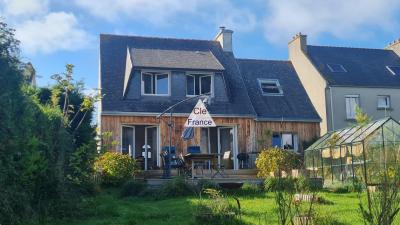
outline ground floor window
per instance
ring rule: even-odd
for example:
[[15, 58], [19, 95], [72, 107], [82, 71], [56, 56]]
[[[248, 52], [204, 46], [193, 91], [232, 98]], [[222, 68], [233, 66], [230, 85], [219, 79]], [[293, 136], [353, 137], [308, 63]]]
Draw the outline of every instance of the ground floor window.
[[272, 146], [284, 149], [293, 150], [296, 152], [298, 152], [298, 135], [293, 133], [273, 133], [272, 138]]

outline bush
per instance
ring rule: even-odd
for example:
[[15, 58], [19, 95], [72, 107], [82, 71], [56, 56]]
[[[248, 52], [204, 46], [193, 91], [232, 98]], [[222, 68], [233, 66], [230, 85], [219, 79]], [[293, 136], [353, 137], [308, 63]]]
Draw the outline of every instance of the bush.
[[220, 189], [219, 185], [216, 183], [212, 181], [204, 179], [200, 179], [200, 181], [199, 179], [196, 185], [196, 188], [199, 194], [200, 193], [204, 190], [207, 189]]
[[278, 178], [270, 177], [265, 180], [264, 186], [266, 191], [272, 191], [270, 192], [278, 191], [296, 192], [297, 183], [297, 179], [288, 177], [289, 178]]
[[269, 148], [271, 149], [262, 150], [258, 156], [256, 160], [256, 166], [258, 170], [258, 176], [264, 178], [270, 177], [270, 173], [274, 173], [275, 175], [279, 175], [283, 171], [289, 172], [293, 169], [297, 169], [301, 167], [301, 160], [300, 156], [290, 151], [285, 150], [277, 148]]
[[134, 180], [129, 181], [125, 182], [121, 188], [120, 196], [123, 197], [134, 196], [138, 196], [142, 194], [147, 188], [147, 184], [145, 182]]
[[330, 214], [316, 214], [313, 220], [313, 224], [316, 225], [345, 225], [344, 223], [340, 222]]
[[191, 194], [194, 194], [195, 190], [194, 186], [190, 184], [189, 184], [181, 177], [176, 177], [162, 184], [159, 190], [159, 194], [158, 196], [159, 198], [187, 196]]
[[195, 224], [213, 224], [217, 225], [243, 224], [237, 216], [240, 214], [240, 209], [230, 202], [228, 198], [222, 195], [219, 190], [211, 189], [206, 189], [202, 192], [207, 195], [210, 200], [206, 202], [201, 198], [194, 215], [195, 220]]
[[111, 185], [115, 185], [120, 184], [132, 178], [134, 174], [137, 170], [137, 165], [135, 160], [128, 155], [124, 155], [116, 152], [106, 152], [101, 156], [97, 159], [94, 165], [95, 170], [100, 173], [102, 180], [103, 184]]

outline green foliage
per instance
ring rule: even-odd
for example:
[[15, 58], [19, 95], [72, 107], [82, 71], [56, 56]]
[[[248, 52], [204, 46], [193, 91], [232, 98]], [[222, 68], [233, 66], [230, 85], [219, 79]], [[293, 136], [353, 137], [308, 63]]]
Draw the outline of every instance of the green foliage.
[[[63, 216], [71, 212], [73, 207], [79, 199], [82, 184], [92, 169], [89, 165], [91, 156], [84, 154], [93, 154], [89, 143], [93, 138], [87, 138], [77, 145], [75, 133], [67, 126], [69, 114], [64, 114], [60, 108], [48, 103], [44, 104], [40, 101], [41, 96], [38, 90], [25, 84], [23, 71], [25, 64], [19, 61], [19, 54], [18, 41], [14, 39], [14, 31], [8, 28], [6, 24], [0, 21], [0, 106], [0, 220], [0, 224], [12, 225], [17, 224], [46, 224], [49, 216]], [[80, 136], [87, 135], [93, 137], [93, 133], [84, 131]], [[29, 72], [34, 73], [33, 66]]]
[[339, 221], [331, 213], [327, 213], [321, 214], [323, 213], [318, 213], [313, 219], [313, 225], [347, 225]]
[[181, 177], [176, 177], [162, 184], [158, 192], [158, 197], [161, 198], [177, 197], [186, 196], [194, 194], [195, 190], [193, 186], [185, 181], [185, 179]]
[[268, 129], [264, 129], [261, 133], [257, 140], [258, 148], [259, 149], [265, 149], [269, 148], [271, 144], [271, 140], [272, 136], [273, 135], [271, 130]]
[[371, 120], [371, 119], [367, 114], [363, 112], [361, 108], [357, 106], [356, 109], [355, 119], [357, 124], [362, 126], [368, 124]]
[[122, 197], [127, 197], [138, 196], [146, 190], [147, 186], [146, 182], [134, 180], [131, 180], [124, 183], [121, 188], [120, 195]]
[[[225, 225], [236, 224], [245, 224], [241, 221], [240, 217], [240, 208], [232, 204], [226, 196], [222, 195], [221, 191], [213, 189], [206, 189], [202, 192], [212, 201], [205, 202], [201, 197], [194, 215], [195, 220], [195, 224], [209, 224], [222, 225], [227, 224]], [[241, 204], [238, 201], [238, 206]]]
[[276, 175], [280, 176], [282, 171], [290, 172], [292, 169], [301, 168], [301, 160], [300, 156], [290, 151], [285, 150], [277, 148], [272, 148], [261, 151], [256, 160], [256, 166], [258, 170], [258, 176], [264, 178], [270, 177], [270, 173], [278, 174]]
[[130, 157], [130, 156], [115, 152], [107, 152], [97, 158], [94, 164], [94, 169], [101, 174], [103, 183], [109, 185], [115, 185], [123, 183], [132, 178], [133, 178], [134, 174], [137, 170], [137, 165], [135, 160]]

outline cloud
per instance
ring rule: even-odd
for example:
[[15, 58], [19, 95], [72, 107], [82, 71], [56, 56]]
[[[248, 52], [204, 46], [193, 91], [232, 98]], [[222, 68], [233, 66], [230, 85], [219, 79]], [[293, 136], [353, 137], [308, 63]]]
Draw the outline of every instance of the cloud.
[[308, 34], [313, 38], [318, 38], [319, 35], [328, 34], [341, 39], [370, 37], [374, 31], [378, 31], [393, 32], [397, 30], [397, 23], [395, 18], [399, 11], [400, 7], [400, 1], [396, 0], [328, 0], [324, 1], [304, 0], [299, 0], [295, 1], [289, 0], [283, 0], [279, 1], [269, 0], [267, 4], [268, 11], [264, 21], [265, 38], [269, 41], [275, 43], [282, 43], [282, 40], [289, 40], [295, 33], [300, 32]]
[[28, 17], [40, 14], [45, 14], [48, 10], [48, 0], [0, 0], [0, 6], [2, 6], [2, 10], [1, 11], [4, 16], [9, 17]]
[[77, 19], [72, 13], [60, 12], [53, 12], [37, 19], [26, 20], [16, 25], [16, 36], [21, 42], [22, 51], [29, 54], [44, 53], [51, 53], [60, 50], [64, 50], [71, 51], [87, 47], [89, 43], [93, 40], [93, 37], [80, 27]]
[[92, 15], [106, 20], [110, 22], [114, 22], [123, 19], [127, 19], [150, 23], [157, 26], [178, 25], [183, 22], [187, 24], [190, 20], [195, 21], [209, 22], [216, 26], [223, 25], [236, 30], [243, 31], [250, 31], [254, 29], [257, 23], [255, 15], [249, 10], [245, 8], [239, 8], [227, 0], [187, 0], [183, 1], [179, 0], [159, 0], [155, 1], [143, 0], [104, 0], [100, 1], [94, 0], [74, 0], [75, 4], [80, 8], [88, 12]]
[[78, 20], [73, 13], [68, 13], [63, 11], [55, 12], [51, 12], [49, 0], [0, 0], [0, 15], [4, 16], [7, 23], [16, 30], [15, 34], [17, 39], [21, 41], [22, 52], [29, 55], [33, 55], [39, 53], [52, 53], [61, 50], [71, 51], [87, 47], [88, 45], [94, 38], [81, 27]]

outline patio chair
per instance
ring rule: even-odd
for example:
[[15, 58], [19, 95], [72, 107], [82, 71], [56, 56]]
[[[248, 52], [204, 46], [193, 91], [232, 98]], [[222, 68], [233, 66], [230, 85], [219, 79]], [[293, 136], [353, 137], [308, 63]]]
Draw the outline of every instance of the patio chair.
[[226, 169], [225, 162], [227, 162], [227, 165], [230, 160], [231, 151], [225, 151], [223, 155], [223, 157], [220, 164], [218, 164], [214, 167], [215, 171], [216, 172], [212, 175], [212, 179], [213, 178], [218, 175], [219, 175], [224, 178], [229, 176], [225, 173], [225, 167]]
[[[199, 154], [201, 153], [201, 149], [200, 146], [188, 146], [187, 149], [187, 153], [195, 154]], [[204, 175], [204, 169], [205, 165], [204, 161], [194, 161], [194, 169], [196, 170], [200, 168], [202, 176]], [[191, 171], [192, 174], [195, 171]]]

